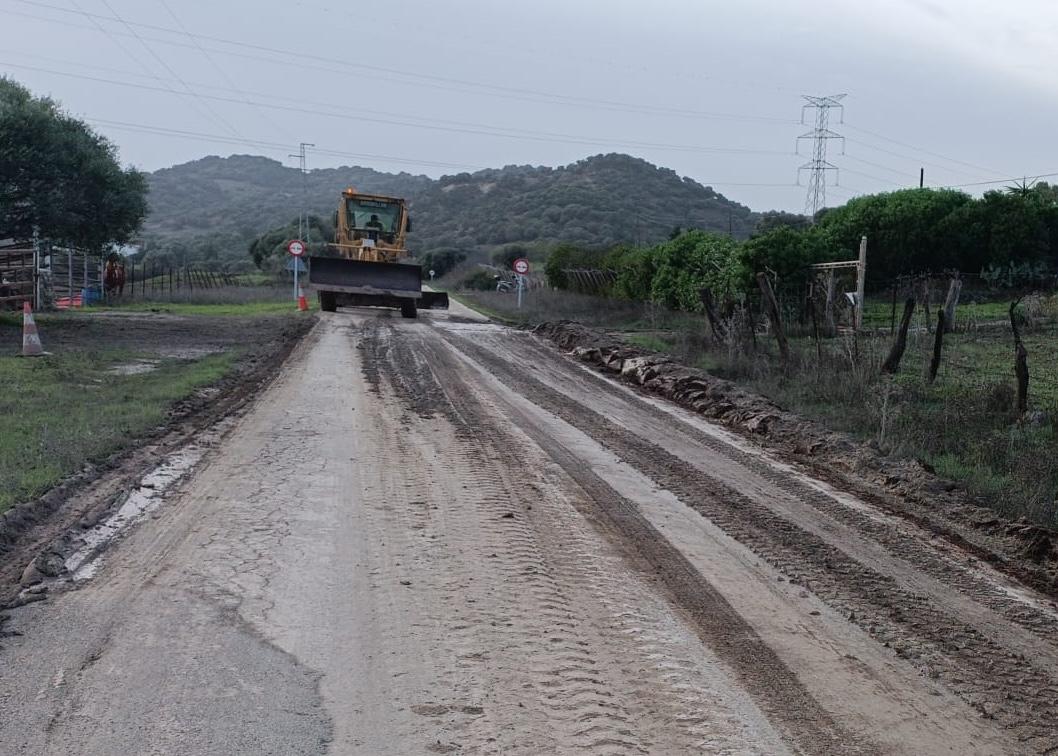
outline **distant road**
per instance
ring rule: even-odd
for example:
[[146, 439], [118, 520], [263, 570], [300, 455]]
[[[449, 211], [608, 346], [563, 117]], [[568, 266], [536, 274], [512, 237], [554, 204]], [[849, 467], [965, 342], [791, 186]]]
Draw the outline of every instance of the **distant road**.
[[89, 580], [13, 612], [0, 656], [0, 752], [7, 754], [717, 754], [1027, 754], [1058, 748], [1058, 612], [1049, 604], [916, 527], [809, 478], [701, 419], [590, 372], [530, 334], [483, 322], [455, 303], [449, 314], [428, 311], [412, 322], [385, 310], [327, 312], [275, 381], [159, 509], [105, 551]]

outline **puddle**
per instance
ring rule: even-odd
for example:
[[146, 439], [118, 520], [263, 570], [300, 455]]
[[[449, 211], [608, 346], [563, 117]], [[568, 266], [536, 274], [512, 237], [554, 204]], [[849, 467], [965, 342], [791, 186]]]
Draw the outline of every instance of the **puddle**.
[[201, 459], [207, 450], [205, 445], [193, 444], [171, 455], [160, 465], [142, 478], [138, 487], [130, 493], [117, 511], [82, 536], [83, 545], [65, 560], [64, 567], [73, 582], [81, 582], [94, 576], [100, 565], [99, 552], [125, 528], [143, 519], [160, 504], [168, 490], [185, 476]]
[[128, 362], [115, 365], [105, 372], [109, 375], [127, 376], [144, 374], [157, 370], [163, 359], [188, 360], [194, 360], [224, 351], [218, 347], [169, 347], [158, 350], [156, 358], [139, 358]]
[[143, 374], [153, 371], [159, 366], [159, 360], [140, 359], [127, 363], [118, 364], [105, 371], [110, 375], [120, 375], [125, 376]]
[[221, 347], [170, 347], [158, 351], [158, 355], [163, 358], [183, 360], [190, 360], [197, 359], [224, 351]]
[[445, 330], [456, 333], [472, 334], [487, 333], [497, 333], [509, 330], [507, 327], [499, 324], [491, 323], [472, 322], [457, 320], [440, 320], [436, 323]]

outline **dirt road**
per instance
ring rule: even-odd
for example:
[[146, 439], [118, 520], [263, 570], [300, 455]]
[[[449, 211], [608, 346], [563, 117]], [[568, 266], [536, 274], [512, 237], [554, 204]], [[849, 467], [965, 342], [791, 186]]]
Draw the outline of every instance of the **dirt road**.
[[1058, 752], [1058, 609], [918, 528], [818, 482], [694, 416], [590, 372], [529, 334], [462, 318], [456, 308], [450, 316], [428, 313], [416, 323], [369, 310], [325, 314], [276, 381], [151, 515], [78, 572], [75, 586], [12, 612], [0, 657], [0, 751], [33, 754], [409, 754], [426, 753], [1021, 754]]

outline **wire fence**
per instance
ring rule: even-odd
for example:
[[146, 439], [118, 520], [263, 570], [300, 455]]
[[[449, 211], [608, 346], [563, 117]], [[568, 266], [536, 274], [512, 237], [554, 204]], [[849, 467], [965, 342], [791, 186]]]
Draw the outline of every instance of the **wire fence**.
[[108, 300], [144, 298], [228, 287], [251, 286], [258, 284], [258, 278], [249, 275], [218, 272], [195, 266], [161, 266], [145, 262], [140, 264], [130, 263], [108, 264], [104, 272], [103, 297]]

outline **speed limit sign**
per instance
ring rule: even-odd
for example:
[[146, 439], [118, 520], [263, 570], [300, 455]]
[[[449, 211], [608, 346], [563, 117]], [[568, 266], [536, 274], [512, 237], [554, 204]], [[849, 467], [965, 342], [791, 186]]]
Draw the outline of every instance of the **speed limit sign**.
[[529, 261], [524, 258], [519, 258], [513, 261], [513, 270], [520, 275], [525, 275], [529, 273], [530, 268]]
[[305, 248], [304, 242], [300, 240], [291, 240], [287, 246], [288, 252], [295, 257], [300, 257], [304, 254]]

